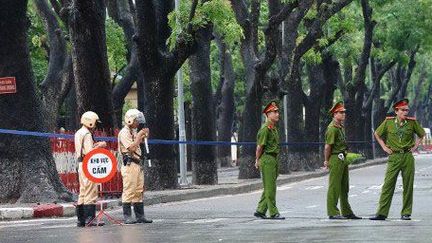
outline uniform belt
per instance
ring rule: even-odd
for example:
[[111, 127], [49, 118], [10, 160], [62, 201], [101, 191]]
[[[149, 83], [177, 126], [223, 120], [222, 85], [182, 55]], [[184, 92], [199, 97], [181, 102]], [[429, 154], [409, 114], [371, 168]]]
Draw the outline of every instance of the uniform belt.
[[263, 154], [268, 155], [269, 155], [273, 157], [277, 157], [278, 153], [270, 153], [266, 152]]
[[342, 151], [342, 152], [335, 153], [331, 153], [331, 155], [338, 155], [342, 153], [342, 154], [346, 155], [348, 153], [346, 151]]
[[401, 153], [399, 154], [407, 153], [411, 153], [411, 149], [396, 150], [392, 150], [394, 149], [391, 150], [395, 153]]
[[122, 153], [123, 157], [124, 158], [128, 158], [130, 161], [131, 162], [138, 164], [140, 164], [141, 158], [136, 158], [129, 155], [125, 153]]

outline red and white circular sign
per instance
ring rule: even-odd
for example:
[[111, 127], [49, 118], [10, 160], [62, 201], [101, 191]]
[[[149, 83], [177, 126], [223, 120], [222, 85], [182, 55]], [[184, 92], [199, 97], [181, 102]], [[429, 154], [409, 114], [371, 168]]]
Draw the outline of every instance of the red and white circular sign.
[[102, 148], [98, 148], [93, 150], [86, 155], [83, 160], [83, 171], [86, 177], [91, 181], [97, 183], [104, 183], [109, 181], [115, 176], [117, 169], [117, 161], [115, 157], [111, 152], [107, 150]]

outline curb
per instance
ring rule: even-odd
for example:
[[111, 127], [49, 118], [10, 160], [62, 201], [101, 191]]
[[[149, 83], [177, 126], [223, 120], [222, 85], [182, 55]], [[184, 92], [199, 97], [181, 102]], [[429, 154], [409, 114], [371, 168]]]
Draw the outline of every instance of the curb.
[[[195, 199], [212, 197], [224, 195], [230, 195], [246, 193], [262, 189], [262, 184], [261, 179], [253, 179], [253, 180], [233, 186], [232, 184], [223, 185], [216, 188], [203, 189], [179, 190], [174, 195], [150, 195], [145, 197], [144, 202], [145, 205], [150, 205]], [[71, 217], [75, 216], [75, 204], [66, 203], [52, 204], [45, 204], [35, 205], [31, 207], [0, 208], [0, 220], [10, 220], [36, 218], [57, 217]], [[327, 175], [330, 171], [318, 171], [304, 174], [291, 176], [285, 175], [280, 176], [277, 181], [277, 185], [279, 185], [301, 181], [321, 177]], [[97, 210], [113, 208], [121, 206], [121, 199], [114, 199], [112, 200], [102, 200], [97, 202]], [[388, 158], [381, 158], [367, 162], [350, 166], [350, 170], [353, 170], [385, 163]]]
[[[0, 208], [0, 220], [10, 220], [23, 219], [36, 218], [59, 217], [70, 217], [75, 216], [75, 204], [69, 204], [65, 203], [57, 204], [52, 203], [50, 204], [41, 204], [30, 207], [3, 208]], [[119, 205], [120, 202], [117, 200], [102, 200], [97, 202], [96, 206], [98, 210], [102, 209], [114, 208]]]

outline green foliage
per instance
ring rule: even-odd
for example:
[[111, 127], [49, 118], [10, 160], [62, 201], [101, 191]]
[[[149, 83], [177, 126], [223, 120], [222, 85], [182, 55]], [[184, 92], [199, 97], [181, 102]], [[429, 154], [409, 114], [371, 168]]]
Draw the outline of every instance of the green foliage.
[[317, 64], [322, 62], [322, 60], [321, 53], [317, 52], [313, 47], [312, 49], [308, 50], [303, 57], [304, 61], [309, 64]]
[[182, 1], [179, 7], [179, 12], [174, 11], [169, 14], [168, 19], [168, 23], [172, 30], [171, 36], [169, 37], [168, 42], [170, 49], [174, 48], [177, 38], [192, 38], [186, 34], [186, 30], [190, 24], [193, 30], [196, 30], [212, 23], [215, 32], [220, 34], [228, 45], [232, 45], [235, 43], [240, 41], [243, 36], [242, 28], [237, 23], [230, 4], [228, 0], [212, 0], [202, 3], [200, 0], [193, 18], [189, 23], [189, 17], [192, 1]]
[[33, 4], [29, 3], [28, 6], [28, 12], [27, 14], [30, 21], [30, 26], [28, 32], [28, 44], [30, 52], [30, 56], [32, 67], [33, 72], [35, 79], [36, 84], [40, 84], [44, 79], [46, 75], [48, 68], [48, 54], [44, 46], [48, 46], [47, 39], [43, 23], [41, 19], [34, 8]]
[[339, 31], [343, 31], [344, 35], [335, 43], [328, 49], [334, 54], [340, 59], [345, 59], [344, 62], [356, 62], [358, 58], [361, 53], [363, 47], [364, 35], [364, 29], [363, 18], [361, 8], [358, 4], [351, 4], [342, 10], [342, 11], [331, 18], [329, 20], [324, 27], [326, 34], [327, 38], [331, 38], [333, 36]]
[[373, 52], [374, 55], [384, 60], [400, 60], [407, 64], [409, 53], [406, 51], [413, 50], [419, 45], [423, 50], [431, 50], [432, 32], [432, 20], [430, 16], [432, 9], [432, 0], [417, 1], [414, 5], [411, 1], [395, 0], [391, 1], [384, 1], [388, 4], [381, 3], [376, 10], [376, 13], [374, 18], [377, 22], [374, 39], [379, 44], [379, 48]]
[[123, 66], [127, 65], [126, 54], [127, 53], [126, 44], [124, 33], [121, 27], [110, 18], [106, 19], [106, 40], [108, 60], [109, 64], [109, 68], [111, 72], [118, 72]]

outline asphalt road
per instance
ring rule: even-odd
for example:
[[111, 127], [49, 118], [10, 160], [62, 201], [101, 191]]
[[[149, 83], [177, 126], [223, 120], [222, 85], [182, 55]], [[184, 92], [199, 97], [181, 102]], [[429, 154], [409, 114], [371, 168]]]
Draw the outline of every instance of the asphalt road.
[[[155, 205], [146, 208], [146, 215], [155, 221], [153, 224], [125, 226], [111, 225], [83, 229], [75, 227], [75, 218], [28, 220], [0, 222], [0, 242], [148, 242], [432, 242], [432, 155], [418, 155], [416, 159], [416, 172], [412, 221], [400, 221], [402, 198], [401, 178], [399, 177], [388, 221], [371, 221], [366, 218], [362, 220], [328, 220], [326, 213], [327, 176], [290, 184], [283, 185], [278, 188], [277, 201], [280, 213], [288, 219], [285, 220], [267, 220], [257, 219], [253, 216], [261, 191], [237, 195], [232, 195], [188, 201]], [[355, 213], [360, 216], [367, 217], [374, 215], [382, 186], [386, 164], [350, 171], [350, 202]], [[117, 209], [108, 213], [116, 218], [122, 219], [121, 210]]]

